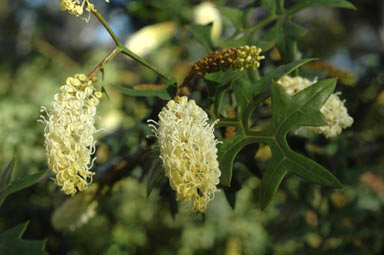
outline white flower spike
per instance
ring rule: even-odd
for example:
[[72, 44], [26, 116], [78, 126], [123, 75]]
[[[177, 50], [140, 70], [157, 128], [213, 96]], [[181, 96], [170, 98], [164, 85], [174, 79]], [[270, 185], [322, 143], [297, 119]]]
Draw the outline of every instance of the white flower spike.
[[208, 116], [193, 100], [189, 100], [185, 97], [177, 97], [173, 100], [169, 101], [159, 114], [159, 122], [149, 120], [151, 126], [160, 146], [160, 157], [162, 160], [166, 175], [169, 179], [171, 188], [177, 192], [177, 200], [181, 200], [187, 202], [192, 202], [193, 211], [205, 212], [208, 202], [214, 198], [214, 194], [217, 190], [216, 185], [219, 185], [219, 178], [221, 174], [217, 157], [217, 150], [216, 146], [218, 142], [215, 138], [213, 132], [215, 123], [208, 124]]
[[47, 159], [49, 168], [56, 176], [55, 181], [58, 186], [60, 186], [65, 194], [73, 196], [76, 192], [85, 190], [92, 181], [93, 172], [89, 171], [92, 166], [95, 159], [91, 160], [92, 153], [94, 155], [96, 142], [92, 136], [97, 131], [94, 125], [96, 112], [96, 107], [99, 103], [102, 94], [94, 88], [92, 84], [95, 80], [89, 80], [85, 74], [77, 74], [73, 77], [69, 77], [66, 82], [60, 89], [60, 93], [56, 94], [52, 103], [52, 110], [48, 112], [46, 108], [42, 106], [41, 111], [47, 114], [47, 119], [42, 114], [39, 120], [45, 124], [44, 134]]

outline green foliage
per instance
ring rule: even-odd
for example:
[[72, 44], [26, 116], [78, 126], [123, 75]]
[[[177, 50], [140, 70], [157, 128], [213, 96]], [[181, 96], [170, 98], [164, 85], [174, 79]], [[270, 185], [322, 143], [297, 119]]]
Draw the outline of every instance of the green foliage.
[[27, 223], [20, 224], [0, 234], [0, 254], [14, 255], [27, 254], [36, 255], [40, 255], [47, 254], [45, 251], [45, 241], [37, 241], [25, 240], [21, 239], [29, 223], [30, 222], [25, 222]]
[[6, 189], [9, 184], [10, 184], [11, 180], [12, 173], [14, 166], [15, 162], [15, 158], [13, 158], [4, 168], [0, 174], [0, 192]]
[[[234, 161], [238, 153], [246, 146], [253, 143], [265, 143], [269, 145], [272, 151], [272, 156], [269, 166], [265, 171], [260, 190], [260, 205], [262, 209], [268, 205], [281, 182], [283, 178], [288, 172], [292, 172], [312, 182], [332, 187], [341, 187], [339, 181], [323, 167], [311, 160], [291, 150], [285, 138], [288, 132], [293, 128], [299, 126], [320, 126], [326, 123], [320, 111], [321, 107], [332, 92], [336, 84], [336, 80], [326, 80], [318, 83], [300, 92], [292, 98], [283, 91], [274, 81], [287, 74], [296, 68], [311, 60], [307, 59], [281, 66], [265, 76], [254, 84], [245, 80], [239, 75], [237, 79], [232, 76], [232, 82], [225, 73], [208, 76], [207, 81], [212, 90], [215, 84], [220, 84], [210, 93], [215, 95], [212, 112], [214, 117], [218, 118], [225, 92], [232, 87], [235, 94], [238, 110], [236, 119], [224, 119], [218, 125], [230, 125], [238, 127], [238, 132], [234, 136], [224, 139], [219, 146], [219, 162], [222, 173], [221, 180], [222, 185], [230, 186]], [[270, 95], [272, 95], [272, 118], [270, 126], [264, 131], [253, 131], [250, 127], [251, 116], [257, 104], [266, 99]]]
[[[321, 30], [315, 30], [307, 17], [297, 19], [293, 16], [305, 8], [321, 6], [355, 9], [354, 5], [344, 0], [305, 0], [295, 1], [269, 0], [253, 1], [237, 8], [237, 2], [217, 1], [218, 5], [227, 4], [233, 7], [217, 7], [223, 18], [221, 37], [213, 42], [211, 35], [213, 24], [204, 25], [192, 24], [194, 2], [173, 0], [169, 2], [131, 0], [125, 7], [132, 15], [135, 28], [166, 21], [175, 24], [174, 38], [159, 45], [142, 58], [124, 47], [124, 41], [117, 47], [119, 52], [136, 60], [110, 59], [101, 66], [106, 78], [98, 85], [109, 100], [102, 99], [97, 112], [97, 127], [105, 130], [98, 133], [94, 183], [91, 189], [73, 198], [64, 198], [53, 182], [42, 182], [25, 192], [15, 192], [44, 179], [45, 171], [33, 174], [46, 167], [43, 149], [42, 125], [37, 123], [40, 105], [48, 106], [57, 90], [67, 76], [80, 72], [88, 73], [108, 52], [90, 49], [94, 46], [80, 40], [83, 36], [71, 24], [75, 18], [68, 15], [53, 15], [49, 8], [38, 10], [39, 33], [33, 36], [47, 36], [49, 42], [62, 41], [62, 34], [72, 35], [65, 45], [35, 48], [26, 55], [12, 48], [12, 57], [3, 59], [0, 71], [5, 86], [0, 86], [1, 132], [4, 142], [0, 150], [3, 160], [17, 154], [18, 171], [13, 170], [14, 161], [9, 162], [0, 175], [0, 195], [1, 203], [10, 193], [14, 199], [7, 199], [0, 211], [0, 228], [4, 230], [29, 218], [33, 223], [26, 234], [37, 239], [46, 236], [50, 254], [148, 254], [297, 254], [381, 254], [384, 246], [382, 234], [384, 198], [380, 191], [383, 173], [380, 141], [383, 135], [382, 70], [379, 56], [372, 52], [360, 60], [354, 53], [352, 65], [359, 69], [359, 75], [366, 74], [355, 88], [339, 86], [337, 91], [342, 90], [357, 125], [336, 138], [329, 140], [310, 132], [303, 132], [298, 126], [320, 126], [326, 123], [319, 110], [335, 88], [337, 82], [324, 72], [309, 70], [307, 64], [314, 59], [300, 57], [317, 57], [327, 61], [312, 44], [301, 43], [321, 31], [340, 34], [340, 40], [314, 41], [318, 47], [328, 49], [328, 41], [340, 52], [349, 52], [345, 41], [357, 35], [342, 23], [353, 22], [347, 11], [335, 16], [339, 23], [335, 25], [328, 20], [320, 20]], [[191, 215], [188, 205], [179, 204], [166, 178], [158, 152], [150, 154], [148, 148], [157, 147], [146, 123], [147, 119], [157, 120], [157, 114], [177, 93], [192, 98], [209, 112], [212, 121], [219, 119], [214, 133], [223, 142], [218, 145], [221, 176], [219, 189], [204, 215]], [[265, 58], [258, 70], [228, 71], [206, 74], [203, 78], [195, 76], [178, 88], [189, 74], [193, 62], [217, 50], [247, 45], [260, 47]], [[2, 249], [11, 247], [15, 254], [23, 254], [25, 246], [30, 248], [26, 254], [43, 254], [44, 243], [40, 241], [26, 241], [21, 239], [26, 223], [0, 234], [0, 254], [13, 254]], [[319, 82], [293, 96], [287, 95], [277, 82], [282, 76], [298, 74], [310, 78], [318, 77]], [[82, 200], [81, 195], [86, 195], [84, 208], [93, 203], [98, 204], [95, 217], [85, 220], [82, 207], [72, 207], [74, 200]], [[8, 5], [3, 15], [9, 23], [12, 5]], [[112, 11], [117, 7], [110, 4], [107, 10], [97, 6], [101, 13]], [[58, 225], [53, 211], [65, 218]], [[83, 23], [90, 31], [97, 22]], [[25, 43], [11, 37], [21, 49]], [[164, 76], [157, 70], [156, 65], [163, 71], [173, 77]], [[100, 229], [108, 229], [108, 235], [100, 235]], [[144, 42], [156, 41], [157, 33]], [[15, 3], [17, 13], [25, 7]], [[267, 17], [261, 8], [253, 13], [260, 6], [267, 8]], [[19, 27], [23, 39], [28, 33]], [[70, 24], [59, 29], [54, 24]], [[50, 17], [54, 22], [45, 23], [45, 17]], [[364, 72], [371, 67], [376, 67], [370, 74]], [[266, 147], [271, 154], [261, 155]], [[76, 229], [67, 228], [79, 222]], [[330, 58], [335, 51], [326, 51]], [[37, 242], [29, 247], [26, 242]]]
[[12, 181], [11, 178], [12, 173], [14, 166], [15, 159], [12, 159], [2, 172], [0, 178], [0, 207], [6, 198], [6, 197], [18, 191], [26, 188], [38, 182], [39, 181], [47, 174], [48, 170], [39, 173], [17, 178], [17, 179]]
[[289, 14], [293, 14], [305, 8], [312, 7], [322, 6], [327, 7], [334, 7], [351, 9], [356, 10], [356, 8], [353, 4], [346, 0], [303, 0], [293, 6], [288, 10]]
[[218, 8], [223, 16], [228, 17], [237, 30], [242, 30], [244, 26], [243, 22], [243, 18], [244, 12], [240, 10], [235, 8], [225, 7], [220, 7]]
[[200, 42], [202, 46], [206, 49], [207, 53], [209, 53], [213, 51], [214, 47], [214, 45], [212, 41], [211, 34], [212, 27], [212, 23], [207, 25], [202, 25], [192, 24], [188, 26], [188, 29], [196, 40]]
[[272, 108], [273, 116], [271, 126], [265, 131], [255, 132], [254, 136], [258, 137], [270, 146], [272, 153], [271, 163], [269, 165], [264, 174], [260, 190], [260, 204], [261, 208], [265, 208], [269, 203], [286, 173], [292, 172], [304, 178], [309, 181], [330, 187], [337, 188], [341, 187], [339, 181], [327, 170], [315, 162], [291, 150], [285, 138], [289, 130], [298, 126], [320, 126], [326, 123], [323, 116], [320, 112], [320, 108], [334, 89], [336, 82], [335, 80], [325, 80], [314, 85], [302, 91], [293, 97], [289, 96], [276, 84], [272, 85]]
[[283, 17], [278, 19], [276, 23], [267, 33], [263, 38], [264, 41], [274, 42], [274, 43], [282, 54], [282, 59], [287, 63], [291, 62], [296, 60], [297, 50], [297, 40], [301, 38], [306, 34], [306, 30], [300, 26], [295, 24], [290, 21], [288, 17]]

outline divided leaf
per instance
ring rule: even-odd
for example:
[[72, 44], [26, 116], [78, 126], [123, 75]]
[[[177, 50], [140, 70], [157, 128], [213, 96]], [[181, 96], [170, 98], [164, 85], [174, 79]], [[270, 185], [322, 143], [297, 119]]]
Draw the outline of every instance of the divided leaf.
[[292, 172], [300, 176], [309, 181], [333, 188], [341, 187], [340, 181], [326, 169], [312, 160], [291, 150], [286, 140], [286, 134], [293, 128], [299, 126], [317, 126], [327, 124], [320, 111], [321, 107], [335, 88], [336, 83], [336, 79], [329, 79], [317, 83], [305, 89], [292, 97], [287, 94], [278, 84], [274, 83], [271, 90], [272, 96], [272, 110], [273, 114], [271, 126], [266, 130], [258, 133], [255, 137], [270, 137], [269, 141], [266, 141], [270, 147], [272, 152], [271, 162], [264, 174], [260, 189], [260, 205], [263, 210], [268, 205], [286, 173]]
[[221, 172], [220, 183], [225, 186], [230, 186], [232, 177], [232, 172], [234, 161], [237, 155], [246, 145], [257, 142], [254, 138], [245, 136], [240, 132], [233, 136], [225, 139], [221, 142], [224, 142], [218, 145], [219, 164]]

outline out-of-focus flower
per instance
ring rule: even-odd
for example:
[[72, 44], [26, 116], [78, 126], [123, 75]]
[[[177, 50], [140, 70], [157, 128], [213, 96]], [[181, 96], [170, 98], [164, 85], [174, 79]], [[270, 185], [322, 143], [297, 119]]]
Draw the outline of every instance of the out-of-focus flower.
[[218, 142], [215, 138], [213, 133], [214, 129], [214, 124], [208, 124], [208, 115], [197, 105], [194, 100], [190, 100], [186, 97], [176, 97], [176, 99], [169, 101], [159, 114], [159, 121], [148, 120], [156, 125], [150, 124], [157, 139], [160, 147], [160, 158], [162, 159], [166, 174], [170, 182], [170, 186], [177, 192], [177, 200], [182, 200], [186, 202], [192, 201], [193, 205], [193, 211], [205, 212], [208, 202], [214, 198], [214, 194], [217, 190], [216, 186], [219, 182], [219, 178], [221, 174], [217, 157], [217, 152], [216, 145]]
[[147, 26], [141, 29], [132, 35], [128, 40], [125, 45], [129, 49], [135, 53], [140, 56], [144, 56], [152, 51], [158, 47], [163, 43], [171, 38], [176, 29], [175, 23], [171, 22], [164, 22], [156, 24]]
[[217, 9], [213, 3], [209, 2], [202, 2], [202, 3], [198, 5], [194, 8], [193, 15], [194, 23], [202, 25], [206, 25], [210, 23], [214, 23], [213, 24], [211, 32], [211, 36], [213, 40], [217, 40], [219, 37], [221, 33], [222, 29], [222, 22], [219, 10]]
[[93, 85], [94, 79], [89, 80], [85, 74], [77, 74], [73, 77], [67, 78], [66, 83], [60, 89], [60, 93], [56, 94], [52, 103], [52, 110], [48, 111], [44, 106], [41, 111], [46, 113], [48, 117], [47, 120], [42, 114], [40, 121], [45, 124], [44, 134], [46, 154], [49, 168], [56, 176], [56, 184], [61, 187], [64, 193], [73, 196], [78, 190], [81, 191], [86, 189], [91, 181], [93, 173], [89, 170], [92, 166], [95, 159], [91, 160], [91, 155], [94, 154], [96, 141], [94, 140], [93, 135], [97, 131], [94, 125], [96, 112], [96, 108], [102, 95], [100, 91], [96, 91]]
[[89, 222], [88, 221], [96, 215], [96, 211], [98, 204], [97, 200], [92, 200], [92, 196], [87, 192], [76, 196], [67, 200], [58, 208], [54, 212], [51, 219], [52, 224], [56, 230], [70, 230], [72, 231]]
[[[341, 100], [339, 96], [342, 93], [338, 92], [330, 95], [328, 99], [321, 108], [320, 110], [328, 122], [328, 126], [312, 127], [307, 127], [317, 133], [323, 133], [327, 138], [331, 137], [335, 137], [341, 133], [343, 129], [350, 127], [353, 123], [353, 118], [349, 115], [345, 106], [344, 107], [345, 100]], [[312, 81], [302, 77], [298, 76], [294, 77], [284, 76], [278, 82], [285, 90], [290, 96], [294, 95], [304, 89], [316, 83], [316, 80]]]
[[263, 51], [255, 46], [247, 46], [241, 46], [237, 48], [225, 49], [226, 50], [216, 51], [212, 52], [210, 55], [205, 57], [201, 60], [195, 63], [192, 68], [192, 72], [202, 77], [207, 73], [212, 73], [220, 71], [225, 71], [230, 67], [234, 70], [243, 71], [245, 68], [253, 70], [256, 70], [260, 65], [259, 61], [265, 58], [259, 54]]
[[[60, 4], [60, 7], [62, 11], [68, 11], [69, 13], [78, 17], [82, 15], [84, 11], [84, 6], [85, 8], [85, 10], [89, 13], [92, 11], [96, 11], [96, 10], [93, 3], [92, 3], [88, 0], [58, 0]], [[109, 3], [109, 0], [104, 0], [108, 3]], [[87, 21], [90, 19], [89, 18], [85, 20]]]

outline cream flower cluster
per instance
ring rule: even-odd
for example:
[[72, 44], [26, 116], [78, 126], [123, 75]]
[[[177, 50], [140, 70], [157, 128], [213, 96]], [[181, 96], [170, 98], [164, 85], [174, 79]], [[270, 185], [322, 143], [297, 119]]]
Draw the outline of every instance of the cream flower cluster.
[[265, 58], [264, 56], [260, 56], [261, 50], [262, 52], [261, 48], [257, 48], [256, 46], [251, 46], [245, 45], [247, 46], [241, 46], [236, 49], [236, 59], [234, 59], [234, 61], [232, 65], [233, 69], [241, 71], [245, 68], [253, 70], [256, 70], [260, 65], [259, 61]]
[[[58, 0], [60, 4], [60, 7], [62, 11], [68, 11], [69, 13], [78, 17], [82, 15], [84, 10], [84, 5], [85, 7], [87, 12], [95, 11], [96, 10], [93, 3], [92, 3], [88, 0]], [[104, 0], [108, 3], [109, 3], [109, 0]]]
[[[350, 127], [353, 123], [353, 118], [349, 115], [345, 106], [344, 107], [345, 100], [342, 100], [339, 98], [340, 92], [331, 94], [320, 110], [328, 122], [328, 126], [314, 127], [308, 127], [313, 131], [324, 134], [327, 138], [331, 137], [335, 137], [341, 133], [343, 129]], [[290, 96], [294, 95], [304, 89], [316, 83], [316, 80], [312, 81], [302, 77], [298, 76], [294, 77], [284, 76], [278, 82], [285, 90]]]
[[217, 190], [216, 185], [219, 184], [219, 178], [221, 174], [217, 157], [217, 152], [216, 145], [218, 142], [215, 138], [213, 132], [215, 123], [211, 124], [207, 124], [208, 118], [206, 113], [196, 104], [194, 100], [190, 100], [186, 97], [176, 97], [176, 99], [169, 101], [159, 114], [159, 121], [148, 120], [156, 125], [150, 124], [158, 140], [160, 147], [160, 158], [162, 159], [166, 174], [169, 179], [171, 188], [175, 190], [177, 194], [177, 200], [181, 200], [187, 202], [192, 202], [193, 206], [192, 210], [202, 212], [206, 210], [208, 202], [214, 198], [214, 194]]
[[193, 15], [194, 23], [202, 25], [206, 25], [210, 23], [212, 23], [211, 37], [215, 42], [218, 38], [219, 39], [222, 29], [222, 22], [220, 12], [212, 2], [204, 1], [195, 7], [193, 11]]
[[95, 158], [91, 161], [91, 156], [95, 151], [95, 141], [92, 135], [97, 131], [94, 125], [96, 112], [96, 108], [102, 95], [100, 91], [95, 90], [93, 86], [94, 79], [90, 80], [83, 74], [77, 74], [73, 77], [67, 78], [66, 83], [60, 89], [60, 93], [56, 94], [52, 103], [52, 109], [49, 113], [44, 106], [41, 111], [46, 113], [49, 118], [45, 118], [42, 114], [40, 121], [45, 124], [44, 134], [47, 159], [49, 168], [56, 176], [55, 183], [60, 186], [65, 194], [73, 196], [77, 191], [82, 191], [86, 189], [91, 181], [93, 172], [89, 171], [93, 164]]

